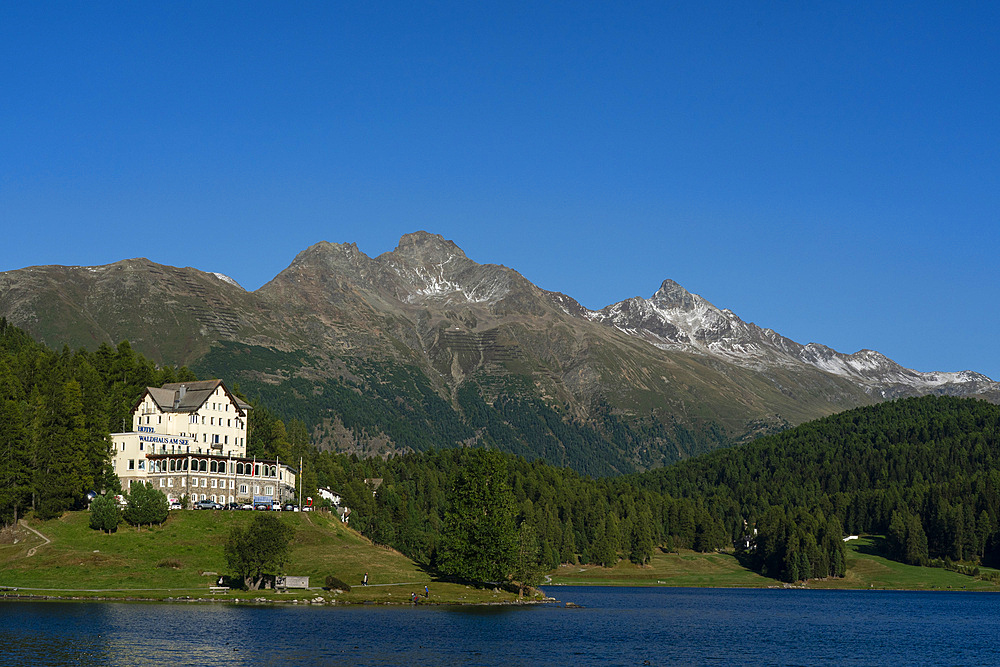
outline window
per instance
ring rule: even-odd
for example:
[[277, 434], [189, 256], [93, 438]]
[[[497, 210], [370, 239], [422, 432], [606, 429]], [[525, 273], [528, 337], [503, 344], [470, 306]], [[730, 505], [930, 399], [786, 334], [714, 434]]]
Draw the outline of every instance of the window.
[[224, 437], [224, 444], [228, 444], [228, 435], [227, 435], [225, 436]]
[[145, 461], [140, 459], [138, 462], [138, 469], [140, 470], [144, 470], [145, 468]]
[[213, 444], [217, 444], [220, 442], [219, 437], [220, 437], [219, 434], [215, 434], [214, 437]]
[[160, 482], [159, 486], [162, 488], [163, 487], [165, 487], [165, 480], [164, 478], [160, 478], [159, 482]]
[[144, 443], [141, 441], [140, 440], [139, 447], [139, 451], [144, 451]]
[[214, 425], [214, 417], [210, 417], [210, 425]]
[[172, 488], [173, 486], [173, 478], [168, 478], [167, 480], [167, 484], [168, 488]]
[[150, 417], [148, 414], [146, 417], [146, 424], [149, 424], [150, 422]]
[[232, 425], [232, 421], [231, 419], [227, 419], [227, 427], [231, 427]]
[[196, 424], [198, 420], [198, 416], [196, 414], [192, 414], [189, 418], [189, 423], [194, 423]]
[[128, 461], [128, 470], [134, 470], [135, 468], [135, 461], [131, 459], [129, 460]]
[[126, 443], [124, 442], [122, 442], [121, 448], [122, 449], [120, 450], [124, 452], [126, 449]]
[[201, 494], [200, 499], [202, 500], [206, 500], [206, 496], [205, 494]]
[[217, 488], [217, 480], [213, 479], [211, 481], [211, 487], [213, 488]]
[[240, 494], [244, 495], [248, 493], [248, 486], [245, 484], [241, 484], [239, 488], [239, 490]]
[[229, 487], [230, 489], [234, 489], [235, 487], [235, 481], [232, 479], [230, 479], [229, 482]]
[[271, 486], [265, 486], [264, 489], [264, 495], [268, 495], [269, 496], [273, 495], [273, 487]]
[[158, 420], [157, 423], [160, 424], [162, 423], [162, 416], [158, 416]]

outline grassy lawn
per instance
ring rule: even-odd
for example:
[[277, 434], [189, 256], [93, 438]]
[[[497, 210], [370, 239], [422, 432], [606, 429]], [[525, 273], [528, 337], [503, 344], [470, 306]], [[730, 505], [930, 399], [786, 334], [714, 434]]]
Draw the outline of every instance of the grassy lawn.
[[[52, 595], [154, 598], [207, 597], [219, 574], [226, 574], [223, 546], [232, 524], [250, 522], [253, 512], [173, 510], [163, 526], [138, 530], [124, 525], [111, 536], [88, 528], [88, 512], [71, 512], [56, 520], [28, 523], [52, 541], [48, 544], [28, 531], [18, 528], [16, 545], [9, 540], [0, 545], [0, 587], [16, 588], [25, 593], [47, 594], [40, 589], [53, 589]], [[285, 513], [280, 518], [296, 529], [291, 556], [284, 573], [310, 577], [311, 590], [283, 594], [270, 591], [229, 592], [227, 598], [313, 599], [318, 595], [344, 602], [407, 602], [411, 593], [430, 588], [430, 602], [473, 603], [509, 601], [517, 597], [508, 593], [438, 581], [414, 562], [395, 551], [375, 545], [331, 515], [323, 513]], [[323, 585], [326, 575], [334, 575], [353, 587], [351, 591], [338, 595], [315, 588]], [[365, 571], [369, 573], [369, 587], [360, 586]], [[32, 546], [37, 548], [35, 555], [27, 555]]]
[[871, 589], [1000, 591], [1000, 587], [995, 584], [941, 568], [920, 567], [908, 565], [887, 559], [875, 553], [875, 546], [871, 537], [848, 542], [847, 575], [842, 579], [809, 582], [809, 588]]

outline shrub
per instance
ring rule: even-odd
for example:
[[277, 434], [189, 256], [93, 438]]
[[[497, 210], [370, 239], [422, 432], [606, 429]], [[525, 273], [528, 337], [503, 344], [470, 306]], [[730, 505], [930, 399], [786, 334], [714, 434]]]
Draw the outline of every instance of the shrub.
[[338, 589], [346, 592], [350, 592], [351, 586], [340, 579], [332, 575], [328, 575], [325, 579], [325, 588], [330, 589]]

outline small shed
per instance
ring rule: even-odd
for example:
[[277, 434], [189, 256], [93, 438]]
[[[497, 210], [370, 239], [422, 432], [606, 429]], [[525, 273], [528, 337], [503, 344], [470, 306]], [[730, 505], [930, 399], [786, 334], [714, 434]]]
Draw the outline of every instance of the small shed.
[[309, 589], [309, 576], [283, 576], [277, 576], [275, 580], [275, 589]]

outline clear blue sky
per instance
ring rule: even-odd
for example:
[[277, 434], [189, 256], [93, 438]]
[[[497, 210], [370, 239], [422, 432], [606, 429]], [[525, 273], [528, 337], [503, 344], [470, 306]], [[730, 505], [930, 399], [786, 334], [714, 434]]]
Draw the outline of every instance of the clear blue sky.
[[697, 3], [475, 2], [379, 3], [357, 2], [1, 3], [0, 11], [0, 271], [42, 264], [98, 265], [140, 255], [161, 263], [226, 273], [253, 291], [286, 267], [298, 252], [319, 241], [355, 242], [370, 256], [393, 249], [401, 234], [422, 229], [453, 239], [474, 261], [512, 266], [541, 287], [567, 293], [593, 309], [636, 295], [649, 297], [667, 277], [744, 318], [805, 343], [815, 340], [847, 353], [870, 347], [915, 370], [976, 370], [1000, 380], [998, 247], [1000, 235], [1000, 14], [996, 3]]

